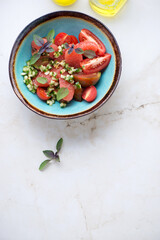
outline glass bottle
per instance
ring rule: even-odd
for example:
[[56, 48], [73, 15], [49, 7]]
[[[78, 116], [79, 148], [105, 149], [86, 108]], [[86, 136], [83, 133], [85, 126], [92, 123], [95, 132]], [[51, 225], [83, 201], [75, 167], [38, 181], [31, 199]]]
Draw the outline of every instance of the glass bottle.
[[77, 1], [75, 0], [54, 0], [52, 1], [59, 5], [64, 6], [70, 5], [74, 3], [75, 2]]
[[90, 4], [90, 5], [94, 11], [102, 15], [107, 16], [113, 16], [119, 12], [119, 11], [123, 6], [126, 2], [128, 0], [89, 0]]

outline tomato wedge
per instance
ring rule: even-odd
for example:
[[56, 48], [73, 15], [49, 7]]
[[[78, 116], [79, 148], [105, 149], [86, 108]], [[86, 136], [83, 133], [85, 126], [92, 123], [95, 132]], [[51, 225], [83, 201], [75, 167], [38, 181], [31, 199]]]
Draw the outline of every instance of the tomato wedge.
[[80, 48], [84, 51], [87, 50], [91, 50], [97, 52], [98, 48], [96, 43], [86, 40], [87, 41], [81, 42], [75, 45], [75, 48]]
[[60, 88], [67, 88], [69, 90], [69, 94], [65, 97], [64, 96], [63, 100], [68, 102], [72, 100], [74, 95], [75, 90], [73, 85], [70, 83], [61, 78], [59, 78]]
[[75, 44], [79, 43], [78, 42], [77, 38], [73, 35], [70, 35], [71, 39], [72, 39], [72, 43]]
[[111, 57], [111, 55], [107, 53], [104, 56], [98, 57], [91, 59], [86, 59], [81, 62], [80, 65], [82, 68], [84, 73], [89, 74], [98, 72], [107, 67], [110, 61]]
[[59, 33], [55, 38], [55, 44], [59, 46], [65, 43], [69, 43], [68, 44], [72, 43], [72, 38], [67, 34], [63, 32]]
[[38, 97], [42, 100], [47, 100], [51, 98], [51, 96], [48, 96], [46, 90], [40, 87], [37, 88], [37, 93]]
[[53, 44], [49, 47], [51, 47], [55, 50], [54, 51], [49, 53], [50, 58], [54, 59], [54, 53], [55, 51], [56, 52], [57, 50], [58, 52], [58, 48], [56, 44]]
[[83, 87], [87, 87], [93, 85], [95, 85], [99, 80], [101, 76], [101, 72], [97, 72], [99, 73], [84, 74], [86, 73], [75, 74], [73, 75], [76, 82], [77, 80], [81, 85]]
[[[36, 86], [43, 87], [48, 87], [52, 79], [53, 78], [49, 75], [46, 76], [43, 72], [39, 72], [35, 79], [33, 81]], [[42, 77], [47, 79], [47, 82], [43, 84], [38, 82], [37, 79], [38, 77]]]
[[80, 63], [83, 59], [82, 55], [75, 52], [75, 50], [72, 51], [72, 53], [68, 54], [68, 49], [65, 54], [65, 59], [66, 63], [70, 64], [68, 65], [76, 68], [79, 68], [80, 67]]
[[106, 50], [105, 45], [103, 43], [97, 36], [87, 29], [82, 29], [79, 35], [79, 39], [81, 43], [82, 42], [88, 40], [88, 41], [96, 43], [98, 48], [97, 53], [97, 55], [101, 56], [105, 54]]
[[94, 101], [97, 96], [97, 91], [95, 87], [96, 86], [89, 86], [91, 87], [86, 87], [88, 88], [84, 89], [82, 96], [82, 97], [85, 101], [90, 102]]

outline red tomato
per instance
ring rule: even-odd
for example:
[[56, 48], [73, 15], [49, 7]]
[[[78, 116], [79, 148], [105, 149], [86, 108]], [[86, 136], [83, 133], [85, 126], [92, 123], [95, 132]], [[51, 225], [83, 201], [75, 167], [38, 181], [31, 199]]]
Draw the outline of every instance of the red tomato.
[[54, 52], [59, 51], [58, 50], [58, 48], [56, 44], [53, 44], [49, 47], [52, 47], [54, 50], [55, 51], [50, 53], [49, 54], [50, 58], [52, 58], [53, 60], [54, 56]]
[[105, 45], [103, 43], [97, 36], [87, 29], [82, 29], [79, 35], [79, 39], [81, 43], [82, 42], [88, 40], [88, 41], [96, 43], [98, 48], [97, 53], [97, 55], [101, 56], [105, 54], [106, 50]]
[[85, 88], [83, 92], [82, 97], [85, 101], [90, 102], [94, 101], [97, 96], [97, 91], [95, 87], [96, 86], [90, 86], [86, 88]]
[[59, 78], [60, 88], [67, 88], [69, 90], [69, 94], [65, 97], [62, 99], [68, 102], [72, 100], [74, 95], [74, 90], [75, 92], [74, 86], [70, 83], [61, 78]]
[[80, 48], [84, 51], [87, 50], [91, 50], [97, 52], [98, 48], [96, 43], [89, 41], [85, 40], [87, 41], [81, 42], [75, 45], [75, 48]]
[[73, 35], [70, 35], [71, 39], [72, 39], [72, 43], [75, 44], [79, 43], [78, 42], [77, 38]]
[[[32, 49], [36, 50], [35, 51], [40, 49], [42, 47], [37, 45], [36, 44], [33, 40], [31, 44], [32, 48]], [[47, 39], [45, 38], [43, 38], [44, 42], [44, 45], [47, 41]]]
[[95, 85], [99, 80], [101, 76], [101, 72], [96, 73], [89, 74], [81, 73], [72, 75], [74, 76], [74, 80], [80, 83], [82, 87], [87, 87], [93, 85]]
[[103, 56], [91, 59], [86, 59], [81, 62], [80, 65], [82, 68], [84, 73], [89, 74], [99, 72], [103, 69], [107, 67], [110, 61], [111, 57], [111, 55], [107, 53]]
[[66, 63], [70, 64], [68, 65], [76, 68], [79, 68], [80, 67], [80, 63], [83, 59], [82, 55], [75, 52], [75, 50], [72, 50], [74, 51], [70, 54], [68, 54], [68, 49], [65, 54], [65, 59]]
[[47, 96], [46, 90], [40, 87], [37, 88], [37, 93], [38, 97], [42, 100], [47, 100], [51, 98], [51, 96]]
[[59, 33], [55, 38], [55, 44], [59, 46], [60, 45], [65, 44], [63, 43], [68, 43], [68, 44], [72, 43], [72, 38], [67, 34], [63, 32]]
[[[39, 72], [35, 79], [33, 80], [34, 84], [40, 87], [48, 87], [52, 79], [53, 78], [49, 75], [45, 75], [43, 72], [39, 71]], [[38, 82], [37, 79], [39, 77], [43, 77], [47, 79], [47, 82], [44, 84]]]

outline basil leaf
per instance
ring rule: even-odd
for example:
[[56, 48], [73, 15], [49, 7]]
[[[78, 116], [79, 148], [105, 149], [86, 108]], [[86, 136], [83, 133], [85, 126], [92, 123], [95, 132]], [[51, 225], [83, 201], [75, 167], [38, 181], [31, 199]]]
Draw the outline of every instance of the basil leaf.
[[57, 93], [57, 101], [59, 101], [65, 97], [69, 94], [69, 90], [66, 88], [60, 88]]
[[43, 46], [44, 42], [43, 38], [42, 38], [39, 36], [35, 34], [33, 35], [33, 39], [36, 45], [39, 46]]
[[55, 50], [51, 47], [47, 47], [46, 52], [51, 53], [49, 52], [54, 52]]
[[[43, 77], [37, 77], [37, 79], [36, 79], [39, 83], [43, 84], [47, 83], [48, 79], [47, 81], [47, 78]], [[48, 157], [48, 156], [47, 155], [47, 157]]]
[[52, 43], [54, 35], [55, 35], [55, 32], [53, 28], [48, 34], [47, 37], [47, 41], [51, 43]]
[[74, 46], [73, 44], [68, 51], [68, 54], [71, 54], [73, 52]]
[[69, 44], [67, 43], [65, 43], [63, 44], [65, 49], [69, 48]]
[[41, 54], [53, 43], [47, 42], [40, 48], [40, 49], [38, 53]]
[[59, 152], [61, 148], [63, 143], [63, 139], [61, 137], [57, 143], [56, 147], [57, 151], [57, 154]]
[[40, 54], [39, 53], [35, 53], [37, 54], [34, 54], [31, 58], [29, 62], [30, 62], [30, 65], [32, 65], [40, 58]]
[[95, 57], [96, 56], [95, 51], [91, 50], [85, 50], [83, 54], [84, 56], [91, 59]]
[[84, 53], [83, 49], [79, 48], [76, 48], [75, 51], [77, 54], [83, 54]]
[[49, 159], [53, 159], [55, 156], [53, 151], [49, 150], [44, 150], [43, 152], [45, 156], [49, 158]]
[[45, 160], [44, 163], [43, 161], [39, 167], [40, 172], [41, 171], [47, 166], [50, 161], [51, 160]]

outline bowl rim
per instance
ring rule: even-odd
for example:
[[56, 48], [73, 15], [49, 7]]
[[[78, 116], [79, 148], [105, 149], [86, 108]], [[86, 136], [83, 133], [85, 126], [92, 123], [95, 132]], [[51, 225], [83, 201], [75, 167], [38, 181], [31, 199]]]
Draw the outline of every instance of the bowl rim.
[[[117, 86], [118, 85], [121, 74], [122, 68], [122, 61], [120, 49], [118, 44], [115, 38], [111, 32], [103, 23], [96, 19], [86, 14], [80, 12], [74, 11], [55, 11], [57, 12], [52, 12], [44, 15], [34, 20], [27, 25], [20, 33], [16, 39], [13, 45], [10, 56], [9, 61], [9, 75], [12, 88], [16, 95], [25, 106], [32, 111], [41, 116], [52, 119], [59, 119], [63, 120], [77, 118], [88, 115], [88, 114], [92, 113], [102, 106], [103, 104], [107, 102], [110, 97], [111, 97]], [[16, 56], [21, 44], [24, 39], [34, 28], [43, 23], [59, 17], [73, 17], [82, 19], [87, 21], [91, 23], [100, 29], [106, 35], [110, 42], [114, 51], [115, 57], [115, 70], [114, 75], [111, 86], [104, 96], [101, 98], [99, 102], [98, 102], [90, 108], [86, 110], [76, 113], [67, 115], [67, 114], [63, 115], [59, 115], [45, 112], [37, 108], [25, 99], [18, 86], [16, 80], [14, 69]]]

